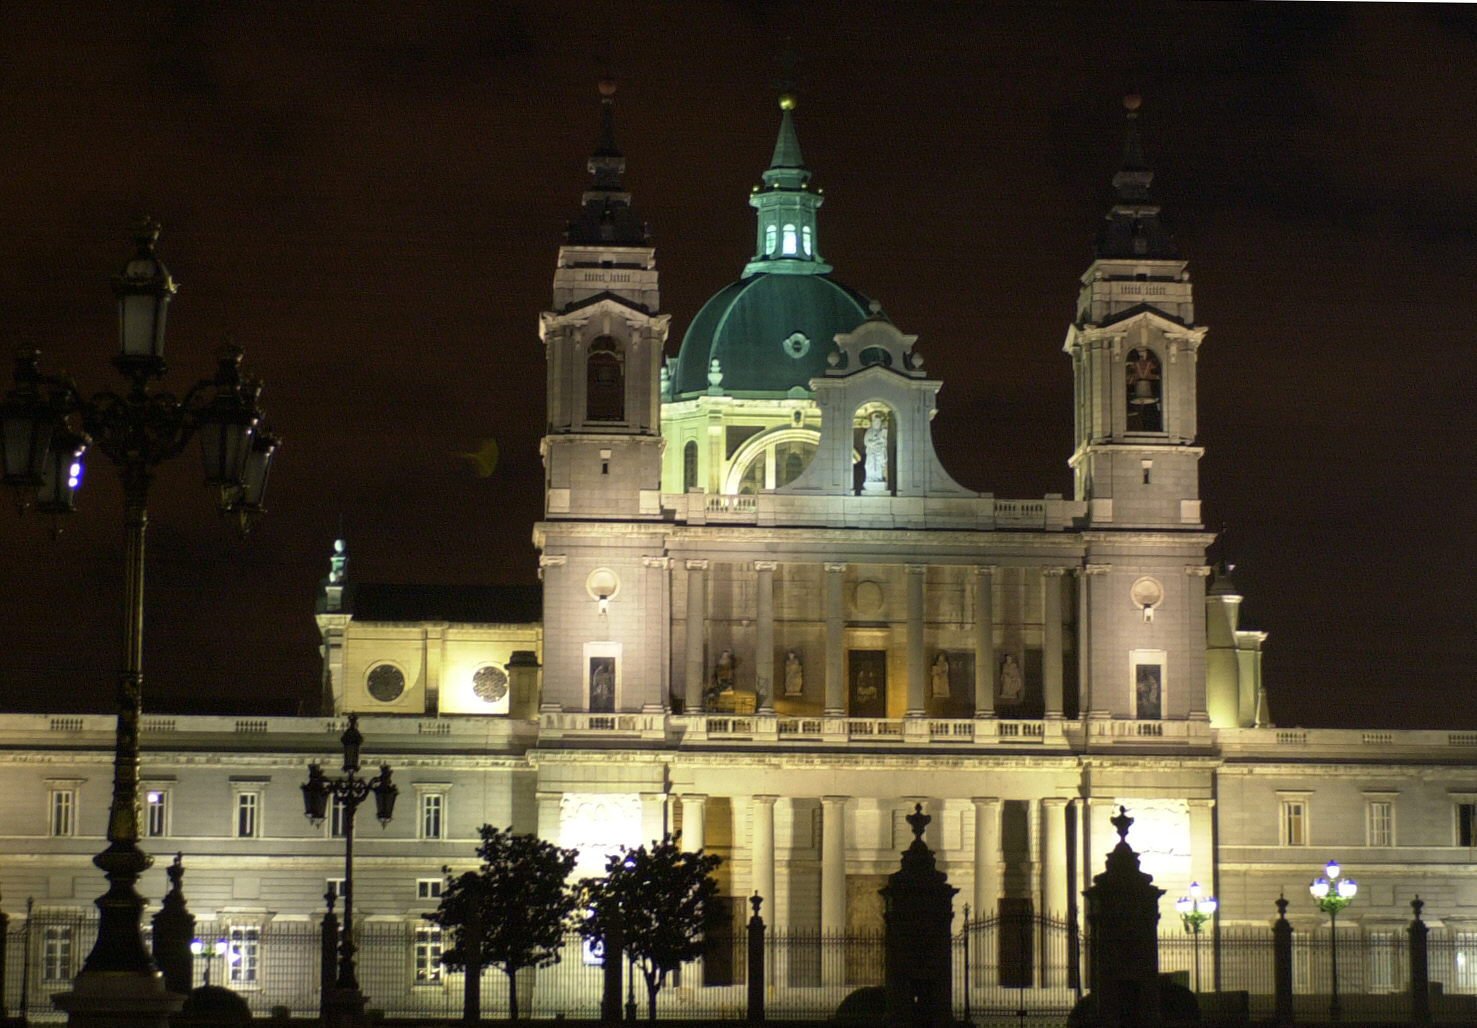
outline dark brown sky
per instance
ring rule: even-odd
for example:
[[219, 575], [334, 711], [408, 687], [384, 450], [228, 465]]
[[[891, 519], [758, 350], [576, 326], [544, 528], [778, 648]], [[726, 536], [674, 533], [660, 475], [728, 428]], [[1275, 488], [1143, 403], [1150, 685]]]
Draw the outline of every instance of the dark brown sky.
[[[1275, 718], [1283, 723], [1477, 727], [1477, 603], [1471, 583], [1477, 300], [1477, 19], [1468, 8], [1364, 5], [596, 3], [8, 5], [0, 57], [0, 343], [33, 345], [90, 391], [114, 385], [111, 276], [125, 258], [128, 220], [147, 210], [166, 224], [160, 252], [183, 285], [170, 316], [171, 385], [180, 390], [209, 369], [215, 347], [232, 336], [267, 383], [267, 411], [284, 438], [264, 524], [244, 545], [211, 511], [193, 454], [164, 468], [154, 494], [149, 574], [146, 703], [154, 709], [291, 710], [317, 693], [313, 595], [342, 517], [358, 580], [459, 583], [531, 581], [536, 565], [528, 534], [539, 511], [543, 360], [537, 332], [564, 220], [574, 212], [598, 121], [594, 83], [606, 59], [619, 77], [618, 128], [638, 206], [653, 227], [675, 350], [698, 305], [739, 273], [753, 239], [746, 198], [774, 143], [776, 55], [790, 36], [800, 56], [800, 141], [827, 197], [819, 238], [840, 279], [882, 302], [945, 382], [934, 434], [947, 465], [964, 484], [1010, 498], [1070, 491], [1071, 368], [1060, 348], [1121, 145], [1121, 95], [1139, 90], [1158, 197], [1192, 266], [1199, 319], [1211, 328], [1199, 362], [1206, 523], [1229, 525], [1247, 625], [1270, 631], [1266, 670]], [[116, 476], [98, 457], [63, 537], [52, 543], [40, 518], [0, 517], [0, 707], [35, 710], [109, 709], [118, 648], [121, 516]], [[480, 480], [453, 454], [495, 436], [505, 456], [494, 476]]]

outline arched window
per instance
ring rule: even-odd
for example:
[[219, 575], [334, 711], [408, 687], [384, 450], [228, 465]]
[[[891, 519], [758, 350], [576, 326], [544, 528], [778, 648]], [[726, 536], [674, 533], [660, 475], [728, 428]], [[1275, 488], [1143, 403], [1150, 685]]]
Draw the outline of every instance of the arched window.
[[698, 486], [698, 450], [697, 441], [690, 440], [684, 445], [683, 456], [683, 487], [684, 493]]
[[889, 368], [892, 364], [892, 356], [885, 348], [873, 346], [864, 348], [859, 355], [860, 363], [864, 366], [879, 364]]
[[586, 421], [623, 421], [625, 400], [624, 379], [624, 356], [619, 343], [609, 336], [602, 336], [592, 342], [587, 361], [586, 406]]
[[794, 256], [797, 252], [797, 241], [796, 226], [792, 223], [783, 225], [783, 233], [782, 254], [788, 256]]
[[1160, 361], [1153, 351], [1145, 347], [1132, 349], [1128, 352], [1125, 369], [1126, 378], [1127, 426], [1128, 432], [1163, 432], [1162, 378]]
[[804, 254], [808, 257], [812, 255], [812, 231], [811, 226], [807, 225], [802, 228], [802, 244]]
[[777, 243], [777, 229], [775, 225], [771, 223], [765, 227], [765, 240], [764, 253], [767, 255], [774, 255]]

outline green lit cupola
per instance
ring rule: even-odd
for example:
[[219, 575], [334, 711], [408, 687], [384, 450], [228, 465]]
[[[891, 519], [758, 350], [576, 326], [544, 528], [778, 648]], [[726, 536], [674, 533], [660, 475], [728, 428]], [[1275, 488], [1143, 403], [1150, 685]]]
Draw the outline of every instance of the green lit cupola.
[[830, 277], [832, 266], [821, 258], [816, 214], [824, 198], [810, 187], [811, 171], [805, 166], [794, 122], [795, 96], [787, 92], [780, 95], [781, 122], [770, 165], [748, 201], [757, 213], [755, 254], [743, 269], [743, 277], [715, 294], [699, 312], [686, 333], [671, 378], [671, 399], [717, 394], [745, 397], [781, 397], [809, 393], [809, 381], [825, 372], [836, 334], [852, 331], [868, 317], [868, 299]]
[[1112, 180], [1117, 199], [1106, 216], [1106, 223], [1099, 236], [1096, 249], [1098, 258], [1125, 259], [1176, 260], [1179, 256], [1174, 241], [1160, 219], [1160, 207], [1150, 201], [1149, 190], [1154, 175], [1145, 158], [1138, 126], [1138, 114], [1142, 101], [1136, 94], [1124, 98], [1127, 124], [1122, 165]]
[[607, 79], [600, 81], [602, 123], [599, 144], [586, 165], [594, 180], [582, 196], [581, 214], [568, 223], [565, 235], [566, 243], [576, 247], [643, 247], [649, 245], [649, 233], [646, 225], [631, 207], [631, 194], [625, 190], [622, 180], [626, 165], [624, 156], [616, 144], [614, 131], [613, 102], [616, 86], [614, 80]]

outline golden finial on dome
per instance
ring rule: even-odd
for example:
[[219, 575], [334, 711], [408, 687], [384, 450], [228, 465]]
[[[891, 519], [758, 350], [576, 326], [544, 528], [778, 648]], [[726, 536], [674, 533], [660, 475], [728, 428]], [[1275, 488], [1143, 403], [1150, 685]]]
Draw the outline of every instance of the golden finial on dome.
[[787, 111], [793, 110], [796, 106], [797, 101], [795, 95], [789, 92], [780, 93], [779, 100], [779, 105], [782, 110]]

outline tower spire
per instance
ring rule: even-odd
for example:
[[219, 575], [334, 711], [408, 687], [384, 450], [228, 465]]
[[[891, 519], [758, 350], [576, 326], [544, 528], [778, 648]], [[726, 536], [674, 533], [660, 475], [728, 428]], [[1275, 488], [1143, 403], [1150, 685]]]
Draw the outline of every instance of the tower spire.
[[781, 120], [769, 168], [762, 173], [762, 185], [756, 186], [749, 202], [758, 214], [755, 255], [745, 268], [745, 276], [760, 273], [800, 274], [826, 274], [833, 268], [820, 257], [816, 213], [823, 201], [819, 193], [809, 190], [811, 172], [804, 164], [793, 115], [798, 100], [787, 79], [782, 82], [778, 102], [781, 112]]
[[1103, 258], [1177, 259], [1179, 251], [1159, 219], [1160, 207], [1150, 202], [1149, 191], [1154, 175], [1145, 157], [1138, 122], [1142, 99], [1136, 94], [1130, 94], [1123, 99], [1127, 121], [1121, 166], [1111, 180], [1117, 199], [1107, 215], [1107, 223], [1098, 239], [1097, 256]]
[[646, 246], [650, 238], [645, 225], [631, 208], [631, 195], [625, 190], [622, 179], [626, 168], [625, 159], [615, 140], [613, 104], [617, 83], [607, 75], [598, 83], [601, 100], [601, 128], [596, 148], [587, 161], [587, 168], [592, 177], [591, 186], [583, 193], [581, 214], [568, 224], [565, 241], [574, 245], [601, 246]]

